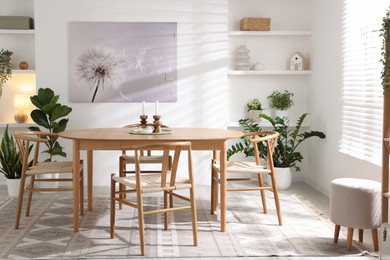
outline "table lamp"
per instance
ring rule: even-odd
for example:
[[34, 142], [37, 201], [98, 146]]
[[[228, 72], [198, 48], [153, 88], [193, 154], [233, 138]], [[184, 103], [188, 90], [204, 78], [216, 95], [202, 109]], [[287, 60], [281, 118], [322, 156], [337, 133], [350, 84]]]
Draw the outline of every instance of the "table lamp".
[[14, 107], [18, 109], [18, 111], [15, 115], [14, 118], [17, 123], [24, 123], [27, 121], [28, 117], [24, 110], [28, 108], [30, 103], [30, 100], [28, 95], [16, 94], [14, 97]]

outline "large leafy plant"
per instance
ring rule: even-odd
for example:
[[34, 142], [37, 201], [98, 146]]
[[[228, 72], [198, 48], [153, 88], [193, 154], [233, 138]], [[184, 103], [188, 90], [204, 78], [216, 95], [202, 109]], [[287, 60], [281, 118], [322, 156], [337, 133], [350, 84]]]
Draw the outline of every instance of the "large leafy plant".
[[[31, 118], [36, 124], [46, 128], [48, 132], [53, 133], [59, 133], [65, 130], [69, 119], [65, 117], [73, 110], [69, 106], [63, 105], [58, 102], [59, 98], [59, 95], [55, 95], [53, 91], [49, 88], [40, 88], [37, 95], [30, 97], [31, 102], [36, 106], [36, 109], [31, 112]], [[59, 156], [66, 157], [66, 154], [61, 146], [58, 141], [58, 136], [47, 136], [48, 142], [46, 143], [47, 149], [42, 153], [47, 153], [50, 157], [45, 161], [52, 161], [53, 156]], [[30, 127], [30, 130], [37, 131], [41, 131], [39, 127]]]
[[0, 149], [0, 172], [2, 172], [7, 179], [17, 179], [21, 178], [22, 168], [22, 159], [20, 151], [17, 148], [16, 142], [11, 134], [9, 136], [8, 129], [8, 124], [5, 129], [4, 134], [2, 138]]
[[[303, 156], [297, 149], [301, 143], [309, 138], [314, 137], [325, 138], [325, 133], [318, 131], [311, 131], [301, 132], [300, 129], [308, 113], [301, 115], [294, 127], [290, 126], [290, 120], [286, 117], [278, 117], [272, 118], [265, 114], [261, 114], [260, 117], [265, 119], [270, 122], [275, 131], [279, 132], [280, 135], [277, 141], [274, 152], [273, 157], [275, 167], [293, 167], [296, 171], [300, 171], [300, 168], [297, 163], [302, 162]], [[228, 158], [237, 153], [241, 152], [247, 156], [254, 156], [254, 150], [247, 138], [243, 138], [240, 142], [232, 146], [228, 151]], [[239, 124], [244, 128], [244, 132], [260, 131], [262, 130], [259, 124], [252, 122], [249, 118], [239, 119]], [[264, 145], [260, 143], [259, 148], [260, 155], [264, 158], [266, 154]]]

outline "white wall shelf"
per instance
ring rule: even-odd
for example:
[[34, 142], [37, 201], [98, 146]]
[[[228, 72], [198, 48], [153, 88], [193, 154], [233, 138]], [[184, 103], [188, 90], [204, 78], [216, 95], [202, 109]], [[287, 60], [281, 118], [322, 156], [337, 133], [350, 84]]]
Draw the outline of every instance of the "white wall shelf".
[[309, 75], [311, 74], [311, 70], [303, 70], [299, 71], [287, 70], [265, 70], [261, 71], [251, 70], [229, 70], [228, 73], [228, 75], [240, 76], [249, 75]]
[[27, 30], [19, 29], [0, 29], [0, 34], [34, 34], [35, 32], [35, 30], [31, 29]]
[[231, 31], [227, 34], [230, 36], [310, 36], [312, 35], [311, 31]]
[[26, 128], [32, 126], [36, 126], [36, 124], [34, 123], [23, 123], [7, 122], [0, 122], [0, 128], [6, 128], [7, 125], [7, 123], [9, 128]]
[[[230, 129], [242, 130], [243, 128], [244, 127], [240, 126], [239, 122], [229, 122], [227, 128]], [[272, 128], [272, 127], [271, 123], [265, 120], [264, 120], [255, 123], [258, 123], [260, 127], [268, 128]], [[301, 126], [303, 128], [308, 128], [311, 126], [309, 122], [303, 122]], [[296, 121], [293, 121], [289, 123], [291, 127], [295, 127], [296, 123]]]
[[34, 70], [29, 70], [31, 69], [27, 70], [13, 69], [12, 72], [14, 74], [35, 74], [36, 71]]

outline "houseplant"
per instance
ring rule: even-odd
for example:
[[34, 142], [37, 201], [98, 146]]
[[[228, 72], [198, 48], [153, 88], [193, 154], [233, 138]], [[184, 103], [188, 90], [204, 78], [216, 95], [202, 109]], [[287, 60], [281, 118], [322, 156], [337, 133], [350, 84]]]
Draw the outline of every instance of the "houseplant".
[[[286, 168], [295, 169], [296, 171], [300, 171], [299, 162], [302, 162], [303, 158], [302, 154], [297, 149], [301, 143], [309, 138], [314, 137], [325, 138], [325, 133], [318, 131], [310, 131], [302, 132], [300, 131], [302, 124], [309, 113], [305, 113], [300, 116], [295, 126], [290, 126], [290, 122], [288, 118], [284, 117], [278, 117], [273, 118], [265, 114], [261, 114], [260, 117], [270, 122], [274, 130], [280, 133], [273, 155], [274, 166], [278, 168]], [[227, 155], [228, 159], [233, 155], [241, 152], [247, 156], [253, 156], [254, 154], [253, 148], [250, 146], [247, 138], [243, 138], [239, 143], [235, 144], [229, 149]], [[259, 124], [252, 122], [249, 118], [239, 119], [239, 123], [243, 128], [245, 132], [258, 131], [262, 130]], [[259, 151], [264, 159], [265, 147], [260, 144]], [[281, 182], [277, 176], [279, 188], [282, 182]], [[287, 174], [291, 175], [291, 171]], [[291, 185], [287, 183], [286, 186]], [[290, 181], [291, 183], [291, 176]]]
[[2, 89], [5, 83], [12, 75], [12, 70], [11, 72], [12, 64], [11, 57], [13, 53], [12, 51], [1, 49], [0, 54], [0, 98], [2, 95]]
[[275, 109], [275, 116], [279, 116], [281, 117], [286, 116], [284, 112], [293, 106], [294, 103], [292, 98], [295, 94], [287, 90], [283, 91], [285, 92], [275, 91], [271, 94], [271, 95], [267, 97], [270, 101], [270, 107], [274, 109]]
[[4, 134], [1, 141], [0, 150], [0, 172], [3, 173], [7, 180], [8, 192], [9, 196], [17, 196], [19, 189], [20, 180], [22, 171], [22, 159], [21, 154], [17, 147], [16, 142], [13, 137], [14, 136], [8, 134], [8, 124], [5, 129]]
[[252, 120], [253, 121], [260, 121], [260, 114], [261, 114], [263, 109], [260, 100], [257, 98], [250, 100], [247, 104], [247, 111], [249, 112], [249, 116]]
[[[34, 122], [38, 125], [44, 127], [48, 132], [53, 133], [57, 133], [61, 132], [65, 130], [69, 119], [65, 118], [73, 109], [58, 102], [59, 98], [59, 95], [55, 95], [53, 91], [49, 88], [40, 88], [37, 95], [30, 97], [31, 102], [36, 106], [36, 109], [31, 112], [31, 117]], [[47, 137], [48, 141], [46, 144], [47, 148], [43, 153], [47, 153], [50, 157], [45, 161], [52, 161], [54, 156], [59, 156], [66, 157], [66, 154], [63, 150], [58, 141], [58, 137]], [[33, 131], [41, 131], [39, 127], [32, 126], [34, 127], [28, 127]]]

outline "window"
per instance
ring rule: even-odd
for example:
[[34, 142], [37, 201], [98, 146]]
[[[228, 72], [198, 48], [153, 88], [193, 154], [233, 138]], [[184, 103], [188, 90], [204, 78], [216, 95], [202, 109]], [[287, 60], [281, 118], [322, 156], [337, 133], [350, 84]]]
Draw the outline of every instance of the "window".
[[379, 35], [379, 31], [382, 23], [382, 19], [385, 15], [388, 8], [388, 0], [366, 1], [368, 0], [357, 0], [351, 1], [345, 0], [344, 3], [342, 60], [343, 68], [342, 109], [342, 137], [340, 143], [339, 150], [344, 153], [357, 158], [379, 165], [381, 165], [382, 123], [383, 92], [381, 82], [381, 76], [382, 65], [380, 62], [381, 57], [382, 39]]

